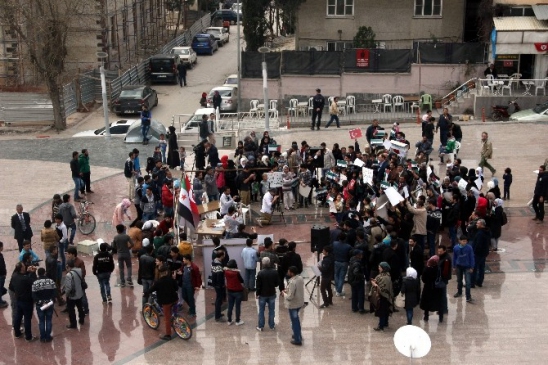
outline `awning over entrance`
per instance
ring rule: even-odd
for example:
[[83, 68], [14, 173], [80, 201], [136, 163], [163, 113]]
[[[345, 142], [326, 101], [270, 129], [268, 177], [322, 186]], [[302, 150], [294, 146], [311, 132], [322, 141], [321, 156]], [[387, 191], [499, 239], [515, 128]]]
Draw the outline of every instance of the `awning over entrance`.
[[536, 18], [540, 20], [548, 20], [548, 4], [546, 5], [543, 4], [539, 5], [532, 5], [532, 8]]
[[496, 31], [496, 54], [544, 54], [545, 52], [538, 51], [534, 43], [545, 43], [548, 38], [548, 20], [539, 20], [535, 17], [502, 17], [493, 19]]

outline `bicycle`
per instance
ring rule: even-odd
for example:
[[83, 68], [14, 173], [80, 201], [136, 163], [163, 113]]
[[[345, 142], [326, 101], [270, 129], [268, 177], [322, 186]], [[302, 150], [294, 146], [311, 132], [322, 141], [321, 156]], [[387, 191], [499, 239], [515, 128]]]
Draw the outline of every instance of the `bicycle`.
[[[161, 308], [156, 300], [156, 293], [152, 293], [149, 299], [149, 303], [146, 303], [142, 312], [143, 318], [149, 327], [155, 330], [159, 328], [160, 324]], [[179, 314], [180, 304], [178, 303], [172, 306], [171, 325], [177, 335], [184, 340], [189, 340], [192, 336], [193, 332], [191, 327], [184, 317]]]
[[86, 235], [92, 234], [96, 227], [96, 219], [88, 210], [89, 205], [93, 204], [93, 202], [84, 200], [80, 202], [79, 209], [79, 214], [77, 218], [77, 227], [81, 234]]

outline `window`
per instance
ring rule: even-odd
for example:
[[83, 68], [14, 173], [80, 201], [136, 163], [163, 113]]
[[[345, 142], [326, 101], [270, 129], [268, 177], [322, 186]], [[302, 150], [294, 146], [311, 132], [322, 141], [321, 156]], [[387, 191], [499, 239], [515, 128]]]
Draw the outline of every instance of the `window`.
[[327, 0], [327, 16], [352, 16], [354, 8], [354, 0]]
[[345, 49], [349, 49], [354, 48], [352, 42], [345, 42], [341, 41], [337, 42], [333, 41], [328, 41], [327, 44], [327, 51], [342, 51]]
[[514, 7], [510, 7], [508, 16], [534, 16], [534, 14], [533, 10], [531, 6], [523, 6], [521, 7], [518, 6]]
[[415, 16], [442, 16], [442, 0], [415, 0], [415, 13], [414, 11]]

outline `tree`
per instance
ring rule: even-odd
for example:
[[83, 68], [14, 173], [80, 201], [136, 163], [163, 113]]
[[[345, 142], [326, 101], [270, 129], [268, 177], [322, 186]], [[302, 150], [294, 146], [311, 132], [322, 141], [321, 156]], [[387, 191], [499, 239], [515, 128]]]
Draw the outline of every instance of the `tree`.
[[375, 36], [376, 36], [374, 32], [371, 27], [360, 26], [356, 35], [353, 40], [354, 46], [356, 48], [376, 48]]
[[298, 10], [300, 6], [306, 0], [276, 0], [276, 5], [280, 8], [281, 12], [281, 23], [282, 35], [290, 34], [294, 33], [296, 29], [297, 15]]
[[27, 56], [46, 86], [52, 102], [55, 129], [62, 130], [66, 128], [66, 118], [65, 120], [61, 76], [64, 70], [64, 66], [67, 53], [67, 35], [72, 21], [78, 22], [79, 15], [83, 15], [83, 0], [0, 0], [0, 19], [4, 25], [16, 33], [23, 44], [24, 51], [22, 57]]
[[265, 13], [270, 2], [269, 0], [243, 0], [242, 3], [243, 24], [244, 32], [244, 38], [246, 42], [246, 51], [256, 51], [265, 44], [265, 33], [267, 29], [267, 23], [265, 17]]

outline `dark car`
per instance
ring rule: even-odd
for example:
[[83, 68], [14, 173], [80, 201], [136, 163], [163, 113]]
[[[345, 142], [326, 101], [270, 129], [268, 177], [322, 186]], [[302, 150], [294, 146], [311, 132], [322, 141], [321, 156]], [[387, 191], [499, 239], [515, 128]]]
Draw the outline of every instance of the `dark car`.
[[205, 33], [201, 34], [198, 34], [193, 37], [191, 48], [198, 54], [206, 54], [213, 55], [214, 52], [218, 50], [218, 43], [214, 36], [210, 34]]
[[[214, 13], [212, 15], [212, 20], [218, 19], [222, 19], [224, 21], [230, 21], [231, 24], [236, 24], [237, 20], [237, 15], [235, 11], [228, 9], [224, 9], [222, 10], [218, 10]], [[240, 14], [239, 19], [240, 21], [244, 20], [242, 18], [242, 14]]]
[[168, 82], [176, 84], [178, 83], [177, 72], [177, 66], [180, 61], [179, 55], [175, 54], [159, 54], [151, 57], [149, 63], [149, 73], [151, 82]]
[[113, 103], [113, 110], [117, 115], [126, 114], [136, 114], [141, 112], [143, 105], [147, 106], [149, 110], [153, 107], [158, 105], [158, 99], [157, 92], [153, 89], [147, 86], [131, 85], [122, 87], [120, 95]]

